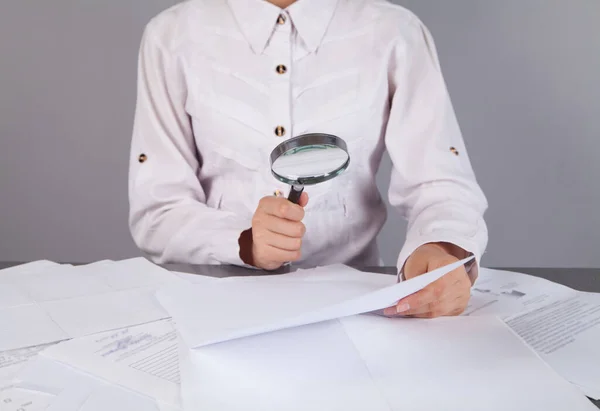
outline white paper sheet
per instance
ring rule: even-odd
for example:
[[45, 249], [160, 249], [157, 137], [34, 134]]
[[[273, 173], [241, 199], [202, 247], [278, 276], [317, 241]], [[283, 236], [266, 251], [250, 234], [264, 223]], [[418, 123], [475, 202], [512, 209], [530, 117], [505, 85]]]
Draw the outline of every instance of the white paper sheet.
[[493, 317], [443, 318], [432, 321], [407, 319], [396, 322], [392, 319], [359, 316], [342, 320], [345, 330], [368, 367], [370, 373], [393, 410], [486, 410], [490, 411], [545, 410], [592, 410], [596, 409], [581, 393], [557, 374], [499, 320]]
[[108, 382], [43, 356], [40, 356], [28, 364], [19, 376], [19, 382], [16, 386], [20, 388], [44, 392], [55, 396], [46, 411], [87, 411], [94, 410], [127, 411], [161, 411], [165, 409], [177, 411], [176, 407], [160, 405], [153, 399]]
[[11, 284], [0, 284], [0, 309], [22, 305], [30, 304], [34, 303], [34, 300], [26, 294], [22, 292], [19, 288]]
[[231, 281], [189, 285], [166, 288], [158, 292], [158, 299], [176, 321], [179, 330], [189, 347], [196, 347], [307, 324], [378, 310], [395, 304], [398, 300], [419, 290], [470, 260], [469, 258], [398, 284], [388, 287], [382, 288], [377, 285], [359, 282], [340, 282], [284, 281], [274, 280], [267, 277], [258, 277], [251, 281]]
[[532, 347], [541, 355], [543, 359], [565, 378], [579, 386], [584, 387], [587, 394], [596, 399], [600, 399], [600, 320], [600, 294], [578, 293], [573, 297], [558, 301], [530, 312], [513, 316], [506, 319], [507, 324]]
[[110, 289], [115, 291], [162, 286], [166, 284], [171, 284], [177, 280], [177, 276], [170, 272], [157, 266], [142, 258], [133, 258], [114, 262], [107, 270], [105, 266], [91, 265], [83, 267], [88, 267], [83, 273], [84, 275], [96, 278], [101, 278]]
[[67, 334], [70, 338], [74, 338], [101, 332], [168, 318], [169, 316], [155, 299], [155, 288], [143, 288], [89, 296], [73, 299], [48, 302], [40, 305]]
[[592, 293], [583, 293], [553, 282], [533, 276], [515, 272], [492, 270], [483, 268], [477, 281], [472, 290], [472, 298], [464, 315], [473, 316], [494, 315], [504, 319], [540, 356], [562, 376], [577, 386], [588, 396], [595, 399], [600, 399], [600, 368], [594, 365], [600, 363], [600, 294]]
[[2, 332], [0, 335], [0, 351], [12, 350], [13, 349], [38, 345], [63, 340], [69, 338], [69, 335], [54, 322], [47, 312], [37, 305], [33, 304], [5, 308], [0, 310], [0, 329]]
[[54, 395], [42, 392], [18, 388], [12, 386], [8, 387], [0, 388], [0, 411], [43, 411], [47, 409], [55, 397]]
[[159, 407], [157, 403], [150, 398], [144, 396], [136, 395], [115, 385], [104, 385], [91, 392], [84, 403], [78, 411], [114, 411], [118, 410], [127, 411], [159, 411]]
[[448, 321], [443, 319], [434, 321], [384, 318], [370, 315], [362, 315], [307, 325], [196, 348], [181, 345], [182, 398], [184, 409], [232, 411], [258, 409], [262, 411], [339, 410], [402, 411], [406, 410], [515, 411], [543, 410], [547, 411], [594, 410], [594, 406], [577, 390], [558, 376], [510, 330], [497, 319], [489, 317], [464, 317]]
[[208, 410], [231, 411], [254, 410], [269, 411], [273, 410], [298, 411], [314, 410], [341, 411], [363, 410], [376, 411], [390, 411], [386, 403], [371, 380], [368, 370], [338, 321], [328, 321], [239, 339], [195, 349], [189, 349], [181, 343], [182, 402], [184, 410]]
[[[289, 273], [268, 276], [271, 281], [294, 281], [329, 282], [356, 282], [369, 284], [379, 288], [393, 285], [397, 283], [397, 277], [393, 275], [365, 272], [340, 264], [333, 264], [335, 265], [324, 266], [308, 269], [302, 269]], [[223, 281], [251, 281], [260, 280], [260, 276], [252, 277], [231, 277], [223, 279]]]
[[132, 390], [167, 404], [179, 407], [179, 367], [176, 330], [170, 320], [161, 321], [71, 340], [56, 345], [45, 351], [42, 355], [94, 375], [106, 381]]
[[48, 344], [37, 346], [0, 352], [0, 381], [11, 381], [18, 372], [22, 369], [26, 362], [31, 360], [37, 356], [42, 351], [53, 345], [54, 344]]
[[103, 261], [80, 267], [39, 264], [11, 271], [0, 276], [0, 296], [8, 296], [0, 305], [0, 351], [44, 344], [168, 318], [167, 314], [153, 296], [160, 286], [184, 283], [179, 277], [141, 258], [117, 262]]
[[32, 262], [18, 265], [0, 270], [0, 282], [4, 282], [11, 279], [32, 273], [35, 273], [46, 269], [52, 267], [58, 266], [59, 264], [51, 261], [45, 260], [40, 260]]
[[[113, 291], [101, 278], [83, 275], [83, 271], [87, 270], [87, 266], [77, 267], [65, 267], [60, 266], [53, 267], [40, 273], [23, 276], [13, 281], [13, 285], [21, 290], [24, 294], [29, 296], [33, 301], [38, 303], [106, 293]], [[101, 266], [107, 266], [105, 263]]]
[[371, 284], [377, 288], [381, 288], [397, 283], [397, 279], [395, 275], [383, 274], [359, 271], [348, 266], [340, 264], [333, 264], [335, 265], [324, 266], [308, 269], [302, 269], [284, 274], [266, 274], [261, 272], [260, 275], [252, 276], [235, 276], [219, 278], [207, 275], [173, 272], [182, 279], [190, 283], [201, 284], [215, 282], [260, 282], [267, 278], [271, 281], [310, 281], [317, 282], [321, 281], [332, 282], [336, 281], [341, 282], [357, 282]]
[[222, 281], [222, 279], [220, 278], [203, 275], [179, 272], [171, 272], [176, 275], [181, 279], [189, 283], [193, 283], [200, 284], [208, 282]]

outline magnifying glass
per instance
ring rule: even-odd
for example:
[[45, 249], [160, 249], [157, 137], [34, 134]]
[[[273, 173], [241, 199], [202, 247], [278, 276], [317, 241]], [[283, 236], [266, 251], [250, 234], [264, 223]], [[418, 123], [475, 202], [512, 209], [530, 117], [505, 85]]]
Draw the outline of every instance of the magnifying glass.
[[334, 135], [319, 133], [311, 133], [298, 136], [285, 141], [278, 145], [272, 152], [270, 156], [271, 170], [274, 177], [283, 182], [292, 186], [287, 200], [297, 204], [306, 185], [313, 185], [327, 181], [339, 175], [349, 167], [350, 158], [346, 143], [343, 139]]

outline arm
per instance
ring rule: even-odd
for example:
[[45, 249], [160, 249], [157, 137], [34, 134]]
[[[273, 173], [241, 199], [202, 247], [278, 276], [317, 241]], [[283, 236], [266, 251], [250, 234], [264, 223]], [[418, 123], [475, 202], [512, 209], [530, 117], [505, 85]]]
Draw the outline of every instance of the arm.
[[240, 255], [239, 239], [242, 232], [251, 226], [251, 222], [232, 213], [206, 206], [206, 195], [197, 177], [200, 166], [190, 120], [184, 108], [187, 93], [182, 71], [175, 56], [167, 51], [149, 25], [143, 37], [139, 58], [137, 102], [130, 158], [129, 178], [130, 228], [134, 240], [138, 247], [157, 263], [176, 262], [199, 264], [221, 263], [243, 265]]
[[410, 34], [400, 43], [396, 45], [395, 65], [390, 73], [390, 81], [393, 87], [392, 102], [385, 140], [393, 165], [389, 195], [390, 203], [397, 208], [408, 221], [407, 239], [398, 259], [398, 269], [402, 271], [408, 258], [420, 247], [428, 243], [438, 243], [456, 257], [461, 258], [471, 254], [475, 255], [476, 261], [469, 273], [472, 282], [476, 279], [481, 256], [487, 244], [487, 230], [483, 215], [487, 207], [487, 201], [475, 178], [439, 65], [437, 54], [431, 34], [416, 18], [410, 28]]

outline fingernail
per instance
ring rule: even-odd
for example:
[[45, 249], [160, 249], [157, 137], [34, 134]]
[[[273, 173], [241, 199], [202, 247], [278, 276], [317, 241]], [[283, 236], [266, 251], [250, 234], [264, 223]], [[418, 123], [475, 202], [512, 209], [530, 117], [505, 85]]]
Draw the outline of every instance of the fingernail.
[[408, 303], [403, 303], [396, 306], [396, 313], [402, 313], [407, 311], [411, 308], [410, 307]]
[[383, 314], [386, 316], [392, 316], [396, 314], [396, 312], [395, 307], [388, 307], [383, 310]]

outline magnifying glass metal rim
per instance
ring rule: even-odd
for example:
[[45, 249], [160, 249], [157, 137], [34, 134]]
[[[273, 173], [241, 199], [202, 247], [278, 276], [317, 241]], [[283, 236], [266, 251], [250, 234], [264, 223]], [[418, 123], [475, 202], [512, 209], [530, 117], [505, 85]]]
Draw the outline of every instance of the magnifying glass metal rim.
[[[350, 160], [346, 142], [342, 139], [334, 135], [323, 133], [308, 133], [292, 138], [281, 143], [273, 150], [270, 156], [271, 170], [272, 174], [279, 180], [293, 186], [300, 186], [316, 184], [327, 181], [340, 174], [348, 168]], [[290, 179], [279, 174], [273, 170], [273, 164], [277, 159], [286, 153], [294, 149], [311, 145], [327, 145], [339, 148], [348, 154], [347, 160], [340, 166], [328, 173], [319, 176], [294, 179]]]

